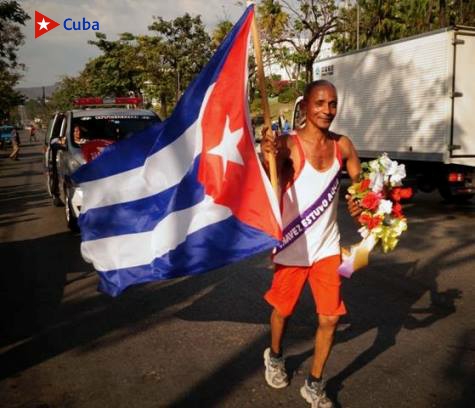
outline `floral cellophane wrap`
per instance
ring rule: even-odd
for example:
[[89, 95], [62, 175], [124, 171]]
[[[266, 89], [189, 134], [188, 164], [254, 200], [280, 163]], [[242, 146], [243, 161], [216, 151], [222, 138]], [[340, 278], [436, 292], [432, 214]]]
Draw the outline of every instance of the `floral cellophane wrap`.
[[343, 276], [348, 278], [357, 270], [367, 265], [369, 254], [377, 244], [380, 244], [384, 253], [391, 251], [396, 247], [400, 236], [407, 228], [407, 221], [402, 210], [401, 200], [412, 197], [412, 189], [402, 187], [402, 181], [406, 175], [405, 166], [392, 160], [385, 153], [376, 159], [362, 164], [362, 172], [360, 181], [351, 185], [348, 191], [352, 198], [358, 202], [363, 210], [358, 219], [361, 227], [358, 231], [362, 237], [362, 241], [348, 248], [342, 248], [342, 263], [339, 268], [339, 273]]

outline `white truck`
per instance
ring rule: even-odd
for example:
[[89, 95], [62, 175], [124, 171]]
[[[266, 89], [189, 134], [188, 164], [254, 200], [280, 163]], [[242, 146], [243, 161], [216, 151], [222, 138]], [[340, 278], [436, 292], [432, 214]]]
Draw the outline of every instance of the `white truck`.
[[[371, 159], [385, 152], [393, 159], [405, 164], [408, 178], [420, 190], [429, 192], [437, 188], [445, 199], [459, 201], [470, 199], [475, 194], [475, 27], [453, 27], [317, 61], [314, 65], [314, 79], [327, 79], [336, 86], [338, 93], [338, 113], [332, 126], [335, 132], [347, 135], [352, 139], [362, 159]], [[294, 114], [294, 124], [299, 122], [300, 106], [297, 102]]]

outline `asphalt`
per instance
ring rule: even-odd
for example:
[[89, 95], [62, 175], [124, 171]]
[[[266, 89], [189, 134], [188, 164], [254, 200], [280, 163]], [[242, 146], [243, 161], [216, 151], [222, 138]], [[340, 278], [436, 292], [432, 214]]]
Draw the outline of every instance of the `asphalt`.
[[[8, 160], [6, 151], [0, 151], [0, 257], [2, 264], [0, 276], [0, 406], [5, 407], [38, 408], [67, 407], [240, 407], [309, 406], [298, 394], [310, 364], [316, 319], [310, 293], [306, 289], [289, 326], [284, 345], [292, 384], [284, 390], [271, 390], [263, 380], [262, 353], [269, 340], [268, 321], [270, 310], [261, 297], [271, 282], [272, 271], [268, 255], [262, 254], [240, 263], [195, 277], [154, 283], [138, 286], [113, 299], [96, 292], [97, 278], [91, 266], [82, 260], [79, 249], [80, 237], [65, 230], [64, 208], [54, 208], [47, 196], [41, 158], [41, 143], [29, 143], [22, 134], [23, 143], [19, 162]], [[473, 200], [463, 205], [447, 204], [434, 193], [418, 195], [404, 207], [409, 220], [409, 229], [394, 252], [387, 254], [375, 250], [369, 266], [344, 282], [343, 293], [349, 312], [339, 326], [332, 355], [327, 365], [328, 392], [337, 407], [475, 407], [475, 204]], [[356, 228], [341, 203], [339, 219], [344, 244], [358, 240]]]

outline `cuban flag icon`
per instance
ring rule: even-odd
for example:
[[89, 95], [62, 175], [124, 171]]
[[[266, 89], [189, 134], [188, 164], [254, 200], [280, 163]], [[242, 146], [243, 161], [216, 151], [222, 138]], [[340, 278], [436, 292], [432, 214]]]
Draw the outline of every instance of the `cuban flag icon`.
[[254, 13], [253, 6], [249, 7], [207, 65], [184, 93], [173, 113], [167, 120], [128, 139], [107, 147], [99, 157], [78, 169], [72, 177], [83, 191], [83, 203], [79, 220], [82, 240], [81, 251], [85, 260], [93, 264], [100, 277], [99, 290], [116, 297], [128, 286], [146, 282], [202, 273], [245, 258], [259, 252], [273, 248], [281, 239], [281, 223], [278, 202], [255, 152], [248, 108], [247, 91], [247, 64], [250, 29]]

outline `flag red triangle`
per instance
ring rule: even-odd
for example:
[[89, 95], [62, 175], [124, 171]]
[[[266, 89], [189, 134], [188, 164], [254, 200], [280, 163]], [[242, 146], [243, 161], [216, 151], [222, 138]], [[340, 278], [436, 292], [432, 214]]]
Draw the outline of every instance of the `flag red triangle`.
[[35, 38], [37, 38], [46, 33], [50, 31], [60, 25], [59, 23], [46, 16], [39, 12], [35, 10]]

